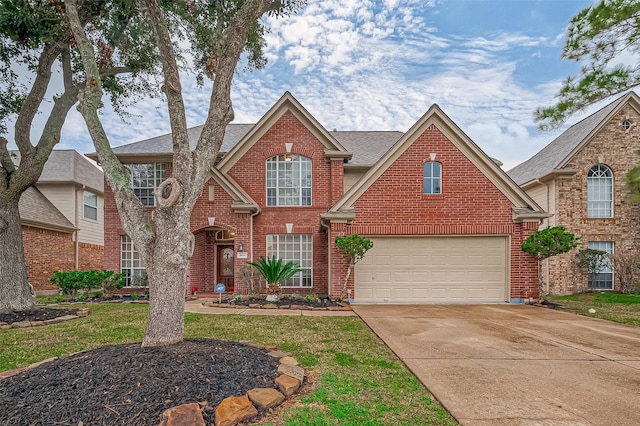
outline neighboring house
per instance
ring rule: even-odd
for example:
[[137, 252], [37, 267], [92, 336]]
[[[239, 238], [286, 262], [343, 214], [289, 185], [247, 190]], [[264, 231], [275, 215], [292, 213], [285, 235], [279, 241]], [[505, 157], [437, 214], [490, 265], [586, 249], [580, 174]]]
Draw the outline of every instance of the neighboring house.
[[[195, 249], [190, 264], [186, 293], [196, 284], [201, 292], [213, 292], [216, 283], [223, 283], [239, 295], [253, 291], [241, 277], [242, 265], [261, 256], [274, 256], [299, 263], [303, 271], [282, 286], [285, 293], [339, 296], [348, 265], [333, 243], [336, 236], [354, 233], [372, 238], [374, 247], [356, 267], [348, 288], [356, 302], [424, 303], [445, 302], [518, 302], [538, 295], [536, 262], [520, 250], [520, 245], [547, 215], [435, 105], [407, 132], [328, 132], [287, 92], [255, 125], [229, 124], [219, 158], [192, 213], [191, 228], [195, 236]], [[151, 210], [155, 202], [152, 192], [171, 172], [172, 147], [170, 135], [166, 135], [113, 149], [120, 159], [131, 168], [134, 191]], [[105, 188], [105, 269], [121, 269], [131, 278], [144, 270], [137, 252], [121, 225], [111, 191]], [[194, 145], [202, 127], [189, 129], [189, 138]]]
[[[104, 248], [104, 181], [103, 172], [87, 158], [73, 150], [54, 150], [45, 164], [40, 178], [34, 187], [20, 198], [20, 212], [23, 225], [23, 234], [26, 258], [30, 282], [36, 290], [46, 290], [54, 288], [48, 280], [56, 270], [79, 270], [102, 269]], [[58, 244], [52, 241], [62, 238], [62, 232], [66, 242]], [[40, 211], [43, 205], [42, 196], [48, 203], [45, 210]], [[53, 240], [49, 231], [58, 232]], [[39, 200], [39, 208], [34, 208], [33, 203]], [[20, 153], [14, 152], [18, 162]], [[61, 221], [60, 216], [67, 221]], [[70, 247], [67, 241], [67, 237], [70, 241]]]
[[525, 190], [541, 206], [554, 216], [544, 221], [542, 227], [560, 225], [580, 237], [580, 246], [568, 253], [546, 260], [543, 266], [543, 280], [546, 292], [553, 294], [563, 294], [595, 290], [614, 290], [619, 288], [611, 267], [605, 267], [593, 277], [589, 277], [577, 268], [576, 257], [578, 250], [589, 248], [620, 254], [638, 250], [640, 210], [637, 204], [630, 202], [628, 191], [625, 186], [625, 174], [639, 163], [640, 135], [640, 98], [633, 92], [629, 92], [590, 116], [572, 126], [530, 159], [509, 171], [508, 175]]

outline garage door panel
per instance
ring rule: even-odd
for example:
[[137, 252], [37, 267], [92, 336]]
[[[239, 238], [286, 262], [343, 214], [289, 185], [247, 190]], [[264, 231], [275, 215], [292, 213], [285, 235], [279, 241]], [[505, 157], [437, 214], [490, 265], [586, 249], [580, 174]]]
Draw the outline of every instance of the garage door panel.
[[429, 303], [500, 302], [504, 301], [507, 293], [507, 237], [370, 237], [374, 242], [374, 246], [361, 262], [356, 266], [355, 277], [356, 282], [355, 301], [362, 303]]

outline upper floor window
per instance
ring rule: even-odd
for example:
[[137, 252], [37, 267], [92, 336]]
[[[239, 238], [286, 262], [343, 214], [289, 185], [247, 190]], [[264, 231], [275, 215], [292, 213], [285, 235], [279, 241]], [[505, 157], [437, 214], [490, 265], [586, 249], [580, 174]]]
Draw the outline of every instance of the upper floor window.
[[132, 188], [133, 188], [135, 194], [145, 206], [155, 206], [155, 197], [153, 193], [155, 189], [165, 180], [165, 163], [152, 163], [150, 164], [129, 164], [125, 166], [130, 169], [131, 173]]
[[432, 161], [424, 163], [423, 177], [424, 181], [423, 186], [423, 194], [440, 194], [442, 191], [442, 167], [441, 163]]
[[98, 219], [98, 199], [97, 195], [87, 191], [84, 192], [83, 211], [83, 216], [85, 219], [96, 220]]
[[291, 154], [284, 154], [269, 158], [266, 162], [266, 173], [267, 201], [267, 206], [310, 206], [312, 201], [312, 167], [311, 159], [303, 156]]
[[600, 218], [613, 217], [613, 175], [610, 168], [601, 164], [594, 166], [589, 170], [587, 180], [588, 204], [587, 217], [594, 218]]

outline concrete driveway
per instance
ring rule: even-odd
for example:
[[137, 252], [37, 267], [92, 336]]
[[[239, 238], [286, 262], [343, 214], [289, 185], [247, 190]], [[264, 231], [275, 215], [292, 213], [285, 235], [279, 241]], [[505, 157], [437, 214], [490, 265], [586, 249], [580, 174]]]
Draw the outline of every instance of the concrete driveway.
[[462, 425], [640, 425], [640, 328], [529, 306], [497, 305], [354, 305], [354, 310], [395, 353]]

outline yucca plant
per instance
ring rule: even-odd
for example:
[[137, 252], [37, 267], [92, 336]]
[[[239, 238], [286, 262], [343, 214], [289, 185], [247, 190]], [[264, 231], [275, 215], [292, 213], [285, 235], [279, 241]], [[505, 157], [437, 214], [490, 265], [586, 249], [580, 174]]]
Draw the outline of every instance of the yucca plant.
[[296, 262], [290, 261], [285, 263], [282, 259], [276, 258], [276, 256], [266, 259], [261, 256], [258, 261], [258, 263], [248, 262], [248, 264], [254, 267], [264, 278], [268, 284], [268, 293], [275, 295], [279, 294], [280, 290], [279, 284], [289, 279], [302, 270]]

